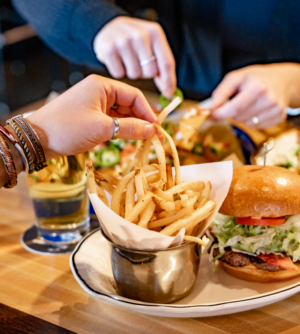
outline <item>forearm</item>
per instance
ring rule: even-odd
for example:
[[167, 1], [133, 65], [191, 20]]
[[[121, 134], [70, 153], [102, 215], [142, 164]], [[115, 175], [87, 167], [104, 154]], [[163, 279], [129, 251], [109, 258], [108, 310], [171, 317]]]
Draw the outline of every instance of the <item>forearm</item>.
[[55, 51], [64, 57], [76, 63], [94, 66], [99, 66], [100, 64], [95, 55], [93, 49], [93, 40], [100, 29], [108, 22], [117, 16], [126, 14], [123, 10], [112, 3], [107, 1], [97, 0], [88, 0], [84, 1], [70, 0], [69, 1], [61, 0], [44, 1], [38, 0], [13, 0], [13, 4], [19, 12], [33, 27], [41, 38]]

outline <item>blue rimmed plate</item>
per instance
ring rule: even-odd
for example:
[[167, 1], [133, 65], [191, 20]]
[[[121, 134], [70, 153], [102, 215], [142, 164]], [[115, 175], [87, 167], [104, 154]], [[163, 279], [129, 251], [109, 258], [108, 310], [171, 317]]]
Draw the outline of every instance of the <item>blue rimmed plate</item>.
[[183, 299], [171, 304], [152, 304], [129, 299], [120, 296], [117, 290], [111, 267], [111, 260], [107, 241], [103, 238], [99, 230], [95, 230], [82, 241], [73, 252], [70, 258], [70, 264], [74, 276], [82, 288], [89, 294], [94, 297], [134, 311], [152, 315], [172, 317], [201, 317], [214, 316], [240, 312], [264, 306], [284, 299], [300, 291], [300, 278], [296, 278], [285, 282], [267, 284], [250, 282], [243, 281], [230, 276], [217, 267], [216, 273], [213, 272], [211, 263], [209, 263], [207, 254], [202, 256], [198, 277], [194, 288], [191, 294]]

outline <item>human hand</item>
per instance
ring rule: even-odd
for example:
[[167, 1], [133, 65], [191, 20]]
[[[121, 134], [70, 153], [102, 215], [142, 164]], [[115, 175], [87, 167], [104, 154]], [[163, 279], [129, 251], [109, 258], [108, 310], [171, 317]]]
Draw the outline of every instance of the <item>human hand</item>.
[[[158, 123], [156, 117], [141, 91], [135, 88], [120, 82], [95, 75], [91, 75], [73, 87], [56, 99], [30, 115], [27, 119], [37, 133], [45, 152], [46, 158], [48, 160], [60, 155], [71, 155], [84, 152], [94, 147], [100, 143], [111, 139], [114, 131], [114, 122], [112, 117], [118, 117], [120, 124], [120, 132], [119, 137], [126, 139], [145, 139], [150, 137], [155, 133], [155, 129], [151, 123]], [[117, 109], [111, 108], [117, 103]]]
[[[259, 65], [254, 65], [233, 71], [226, 75], [222, 81], [212, 94], [212, 115], [214, 119], [218, 119], [233, 118], [237, 121], [244, 122], [247, 126], [259, 129], [265, 128], [282, 122], [286, 117], [286, 109], [288, 106], [293, 107], [299, 107], [300, 103], [300, 65], [293, 63], [279, 63], [281, 64]], [[258, 120], [257, 124], [254, 123]]]
[[[117, 17], [105, 25], [96, 36], [94, 40], [94, 49], [97, 59], [106, 65], [111, 75], [115, 78], [120, 78], [126, 75], [131, 79], [144, 78], [153, 78], [158, 88], [164, 96], [171, 97], [176, 89], [175, 61], [171, 50], [163, 30], [158, 23], [127, 17]], [[156, 59], [142, 66], [140, 62], [150, 59], [154, 55]]]

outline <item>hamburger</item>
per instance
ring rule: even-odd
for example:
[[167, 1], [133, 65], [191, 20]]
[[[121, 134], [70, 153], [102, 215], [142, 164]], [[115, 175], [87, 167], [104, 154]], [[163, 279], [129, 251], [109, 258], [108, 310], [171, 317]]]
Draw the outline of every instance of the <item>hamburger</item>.
[[286, 169], [274, 166], [242, 166], [234, 169], [232, 182], [228, 194], [212, 224], [207, 234], [210, 239], [210, 258], [213, 262], [218, 260], [221, 267], [232, 276], [248, 281], [263, 282], [275, 282], [290, 279], [300, 275], [300, 176]]

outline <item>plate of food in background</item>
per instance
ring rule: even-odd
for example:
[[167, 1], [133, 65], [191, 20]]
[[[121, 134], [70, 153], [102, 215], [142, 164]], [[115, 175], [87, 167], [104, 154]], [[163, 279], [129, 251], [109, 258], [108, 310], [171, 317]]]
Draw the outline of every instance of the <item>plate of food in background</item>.
[[[269, 138], [267, 145], [269, 151], [266, 155], [266, 166], [276, 166], [283, 167], [295, 172], [299, 173], [300, 146], [300, 134], [299, 129], [293, 128], [283, 132], [279, 135], [273, 138]], [[264, 165], [264, 157], [258, 155], [261, 155], [263, 151], [263, 148], [261, 148], [252, 160], [254, 164], [260, 165]]]

